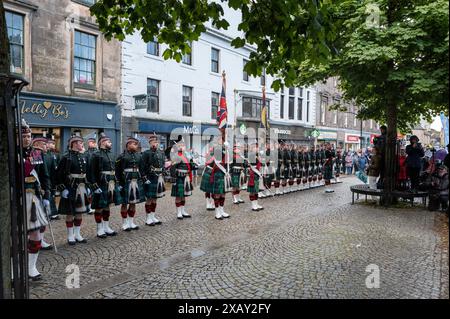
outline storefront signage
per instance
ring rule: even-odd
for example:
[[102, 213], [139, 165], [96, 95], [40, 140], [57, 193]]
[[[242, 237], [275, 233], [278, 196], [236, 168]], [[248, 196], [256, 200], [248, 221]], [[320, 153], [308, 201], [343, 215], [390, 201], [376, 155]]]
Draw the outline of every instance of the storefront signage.
[[184, 129], [184, 134], [191, 134], [198, 135], [200, 134], [200, 130], [196, 125], [190, 126], [186, 126], [185, 124]]
[[134, 96], [135, 102], [135, 109], [147, 109], [147, 95], [136, 95], [138, 96]]
[[21, 114], [29, 114], [37, 116], [42, 119], [53, 120], [51, 119], [58, 120], [65, 120], [69, 119], [70, 115], [69, 110], [67, 106], [61, 103], [54, 103], [49, 101], [39, 102], [32, 102], [28, 100], [21, 100], [20, 105], [21, 103]]
[[247, 129], [244, 123], [243, 122], [240, 126], [240, 133], [243, 135], [245, 135], [247, 131]]
[[346, 134], [346, 142], [349, 143], [359, 143], [360, 139], [360, 137], [356, 135], [354, 135]]
[[317, 129], [315, 129], [311, 132], [311, 136], [315, 138], [320, 136], [320, 131]]
[[332, 132], [320, 131], [320, 136], [319, 134], [318, 139], [323, 139], [323, 140], [327, 139], [332, 140], [337, 140], [337, 134], [336, 132]]
[[274, 133], [279, 134], [287, 135], [291, 135], [291, 130], [286, 130], [275, 128], [274, 131]]

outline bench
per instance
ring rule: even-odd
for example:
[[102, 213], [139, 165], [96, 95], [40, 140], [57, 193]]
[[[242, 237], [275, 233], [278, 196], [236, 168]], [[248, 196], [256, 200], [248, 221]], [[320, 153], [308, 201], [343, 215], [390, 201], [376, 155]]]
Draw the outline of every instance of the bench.
[[[352, 205], [355, 201], [355, 193], [357, 196], [357, 200], [359, 200], [359, 195], [361, 194], [365, 195], [365, 199], [367, 203], [367, 197], [368, 195], [380, 197], [380, 200], [384, 193], [382, 189], [370, 189], [368, 185], [364, 184], [359, 185], [355, 185], [350, 187], [352, 194]], [[414, 198], [422, 198], [422, 202], [425, 207], [427, 203], [428, 192], [418, 191], [419, 192], [401, 191], [393, 191], [392, 193], [393, 197], [398, 198], [402, 198], [407, 200], [411, 200], [411, 205], [414, 206]]]

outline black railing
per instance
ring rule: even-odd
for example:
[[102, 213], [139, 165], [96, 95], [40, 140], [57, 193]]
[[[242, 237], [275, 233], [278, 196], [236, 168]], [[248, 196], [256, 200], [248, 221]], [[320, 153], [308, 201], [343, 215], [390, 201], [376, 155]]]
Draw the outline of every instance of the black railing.
[[[22, 143], [21, 124], [21, 115], [19, 107], [19, 94], [23, 87], [28, 85], [28, 81], [19, 76], [0, 74], [0, 80], [5, 84], [5, 88], [4, 92], [0, 92], [3, 97], [0, 104], [6, 115], [7, 125], [8, 159], [9, 180], [10, 192], [11, 244], [10, 250], [12, 271], [7, 272], [7, 278], [11, 275], [12, 285], [12, 292], [10, 296], [16, 299], [24, 299], [29, 297], [28, 276], [27, 233], [27, 219], [25, 207]], [[8, 249], [1, 251], [2, 258], [7, 258]], [[6, 284], [2, 281], [2, 288]]]

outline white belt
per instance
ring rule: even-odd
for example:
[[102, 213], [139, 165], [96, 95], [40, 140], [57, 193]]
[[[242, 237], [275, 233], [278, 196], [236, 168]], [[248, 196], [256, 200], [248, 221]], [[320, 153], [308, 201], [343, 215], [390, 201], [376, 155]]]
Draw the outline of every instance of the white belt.
[[76, 178], [81, 179], [86, 178], [86, 174], [70, 174], [71, 179], [72, 178]]
[[108, 175], [115, 175], [115, 171], [101, 171], [101, 174]]
[[123, 170], [125, 171], [123, 172], [139, 172], [139, 169], [137, 168], [128, 168]]

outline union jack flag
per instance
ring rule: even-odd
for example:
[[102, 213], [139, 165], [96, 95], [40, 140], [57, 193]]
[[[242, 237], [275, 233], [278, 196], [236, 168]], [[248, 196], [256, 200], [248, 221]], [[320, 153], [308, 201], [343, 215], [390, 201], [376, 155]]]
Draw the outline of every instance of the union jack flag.
[[227, 122], [227, 110], [226, 97], [225, 93], [226, 87], [225, 72], [223, 72], [222, 77], [223, 78], [222, 85], [222, 89], [221, 93], [220, 98], [219, 108], [217, 112], [217, 122], [219, 129], [221, 129], [226, 128]]

